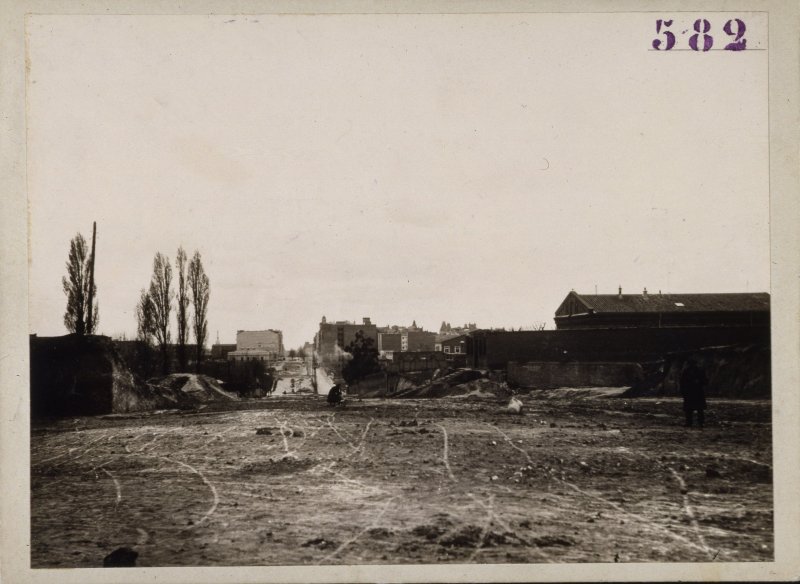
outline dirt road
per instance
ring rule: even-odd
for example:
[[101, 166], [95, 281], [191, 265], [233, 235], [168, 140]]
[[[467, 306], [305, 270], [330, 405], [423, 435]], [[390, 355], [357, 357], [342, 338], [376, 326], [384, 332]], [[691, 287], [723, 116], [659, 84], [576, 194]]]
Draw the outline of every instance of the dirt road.
[[671, 400], [563, 397], [553, 394], [548, 399], [526, 399], [524, 416], [506, 415], [495, 402], [459, 399], [350, 401], [345, 409], [329, 409], [323, 396], [295, 395], [231, 403], [223, 410], [133, 416], [71, 419], [32, 427], [32, 567], [96, 567], [105, 555], [123, 545], [137, 549], [139, 566], [335, 564], [339, 563], [740, 561], [771, 560], [773, 553], [770, 403], [766, 402], [713, 401], [706, 430], [685, 431], [678, 402]]

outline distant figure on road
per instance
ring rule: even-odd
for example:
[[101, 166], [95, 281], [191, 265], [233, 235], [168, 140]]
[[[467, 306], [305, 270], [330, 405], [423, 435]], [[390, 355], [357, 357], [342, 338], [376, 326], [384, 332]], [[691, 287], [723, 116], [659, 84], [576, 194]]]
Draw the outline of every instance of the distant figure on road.
[[697, 410], [697, 419], [699, 427], [703, 429], [704, 421], [704, 411], [706, 407], [705, 393], [704, 389], [707, 382], [705, 375], [693, 358], [687, 364], [680, 377], [680, 389], [683, 400], [683, 407], [686, 420], [685, 427], [692, 427], [693, 423], [693, 412]]
[[336, 406], [342, 402], [342, 391], [340, 385], [336, 384], [329, 390], [327, 398], [328, 404], [330, 406]]

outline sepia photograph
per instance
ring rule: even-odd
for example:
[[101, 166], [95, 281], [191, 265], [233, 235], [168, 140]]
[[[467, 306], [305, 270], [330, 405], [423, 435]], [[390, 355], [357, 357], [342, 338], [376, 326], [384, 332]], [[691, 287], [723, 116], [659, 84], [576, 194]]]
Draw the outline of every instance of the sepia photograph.
[[28, 514], [27, 576], [90, 573], [119, 581], [134, 568], [314, 568], [312, 581], [493, 581], [492, 566], [519, 570], [510, 579], [534, 580], [540, 565], [588, 566], [653, 568], [673, 564], [700, 579], [721, 578], [708, 564], [769, 566], [780, 560], [779, 452], [796, 461], [797, 444], [782, 448], [780, 400], [789, 391], [796, 343], [779, 341], [797, 322], [796, 302], [781, 291], [776, 251], [782, 205], [773, 192], [771, 84], [774, 16], [758, 2], [747, 9], [620, 10], [476, 10], [472, 5], [386, 10], [230, 10], [101, 10], [101, 3], [86, 11], [29, 11], [24, 16], [25, 275], [24, 318], [24, 479], [19, 500]]

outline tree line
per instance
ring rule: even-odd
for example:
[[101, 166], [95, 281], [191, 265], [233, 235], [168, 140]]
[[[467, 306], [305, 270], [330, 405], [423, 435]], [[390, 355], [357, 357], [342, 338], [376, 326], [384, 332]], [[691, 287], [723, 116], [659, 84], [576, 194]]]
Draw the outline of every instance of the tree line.
[[[160, 252], [156, 253], [153, 262], [153, 273], [148, 287], [141, 289], [135, 313], [137, 321], [137, 338], [150, 347], [154, 339], [160, 348], [164, 374], [169, 372], [169, 347], [171, 340], [170, 325], [174, 299], [177, 325], [176, 351], [179, 367], [183, 372], [187, 369], [189, 357], [188, 344], [191, 332], [195, 336], [195, 364], [199, 368], [208, 334], [207, 314], [210, 295], [209, 280], [205, 272], [200, 252], [196, 250], [190, 260], [180, 245], [175, 262], [177, 285], [173, 288], [173, 270], [170, 260]], [[94, 231], [92, 248], [90, 252], [85, 238], [79, 232], [71, 241], [66, 265], [67, 275], [62, 278], [62, 288], [68, 299], [63, 323], [69, 332], [80, 335], [96, 334], [99, 318], [97, 287], [94, 280]]]
[[[194, 332], [195, 342], [195, 363], [198, 369], [202, 361], [204, 346], [208, 336], [207, 312], [210, 295], [209, 280], [205, 272], [199, 251], [195, 251], [190, 261], [182, 246], [178, 248], [175, 265], [177, 274], [177, 287], [173, 289], [173, 271], [171, 263], [167, 257], [160, 252], [156, 253], [153, 262], [153, 271], [149, 287], [141, 289], [139, 300], [136, 306], [137, 338], [150, 345], [154, 338], [160, 348], [164, 374], [169, 373], [169, 346], [171, 342], [171, 316], [174, 298], [177, 327], [176, 345], [178, 365], [183, 372], [187, 369], [189, 356], [187, 348], [190, 332]], [[191, 316], [189, 310], [190, 304], [193, 310]]]

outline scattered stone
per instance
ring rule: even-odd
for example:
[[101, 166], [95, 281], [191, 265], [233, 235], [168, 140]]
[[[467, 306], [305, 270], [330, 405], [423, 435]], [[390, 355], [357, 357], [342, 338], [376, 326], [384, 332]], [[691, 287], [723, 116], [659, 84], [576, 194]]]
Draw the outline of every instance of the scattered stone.
[[492, 481], [496, 481], [500, 479], [499, 478], [497, 475], [493, 475], [490, 480]]
[[103, 567], [134, 567], [139, 554], [134, 550], [128, 547], [120, 547], [103, 558]]
[[367, 534], [374, 538], [382, 538], [391, 536], [393, 533], [392, 531], [386, 528], [382, 527], [374, 527], [367, 530]]
[[305, 547], [315, 547], [318, 549], [328, 549], [336, 546], [335, 542], [318, 537], [307, 541], [300, 546]]
[[531, 525], [530, 521], [526, 519], [520, 522], [519, 525], [522, 528], [529, 528], [532, 526]]
[[533, 543], [540, 547], [546, 547], [561, 546], [566, 547], [575, 545], [575, 540], [566, 536], [541, 536], [533, 539]]
[[419, 537], [423, 537], [429, 540], [433, 540], [436, 539], [445, 533], [446, 529], [442, 526], [436, 525], [420, 525], [412, 529], [412, 534]]
[[257, 435], [272, 435], [272, 430], [269, 428], [259, 428], [255, 431]]
[[506, 409], [509, 413], [516, 414], [522, 414], [523, 404], [521, 400], [513, 396], [507, 405]]
[[482, 530], [478, 527], [473, 525], [469, 525], [462, 528], [445, 538], [440, 542], [443, 547], [475, 547], [480, 541]]

